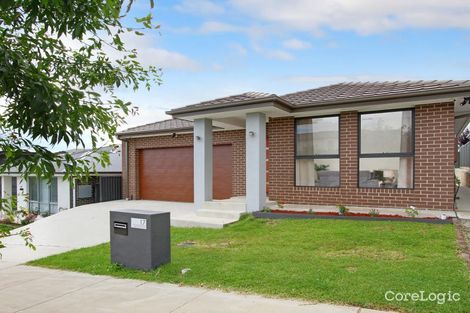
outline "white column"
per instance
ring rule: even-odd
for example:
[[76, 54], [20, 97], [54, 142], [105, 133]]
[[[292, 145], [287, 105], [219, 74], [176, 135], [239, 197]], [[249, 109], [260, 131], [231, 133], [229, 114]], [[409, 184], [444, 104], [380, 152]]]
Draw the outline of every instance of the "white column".
[[57, 189], [58, 197], [57, 202], [58, 200], [58, 210], [65, 209], [69, 209], [70, 207], [70, 184], [68, 180], [63, 180], [63, 176], [57, 176]]
[[77, 194], [77, 190], [76, 185], [77, 185], [77, 181], [78, 180], [74, 179], [72, 185], [71, 183], [72, 193], [72, 208], [76, 207]]
[[29, 200], [28, 202], [29, 189], [28, 180], [23, 178], [24, 177], [18, 177], [17, 180], [17, 198], [18, 208], [21, 209], [29, 209]]
[[195, 119], [194, 122], [194, 201], [196, 210], [203, 209], [205, 201], [211, 201], [213, 196], [213, 144], [212, 123], [212, 119]]
[[266, 117], [264, 113], [248, 113], [246, 116], [246, 204], [248, 212], [258, 211], [262, 209], [266, 202]]

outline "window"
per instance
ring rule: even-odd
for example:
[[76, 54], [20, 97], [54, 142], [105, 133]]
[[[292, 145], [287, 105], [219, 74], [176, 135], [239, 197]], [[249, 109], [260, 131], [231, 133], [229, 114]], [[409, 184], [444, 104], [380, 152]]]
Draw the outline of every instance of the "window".
[[404, 110], [400, 111], [395, 111], [375, 113], [365, 113], [360, 115], [359, 187], [386, 188], [413, 188], [414, 154], [414, 110]]
[[78, 185], [78, 187], [77, 198], [82, 199], [88, 198], [92, 198], [93, 194], [93, 189], [91, 184], [87, 184], [89, 185]]
[[338, 187], [340, 183], [339, 166], [339, 116], [330, 116], [332, 117], [308, 118], [297, 119], [295, 128], [296, 138], [296, 149], [295, 153], [296, 163], [296, 186]]
[[29, 177], [29, 207], [32, 212], [39, 213], [55, 213], [57, 210], [58, 193], [57, 188], [57, 177], [53, 178], [49, 184], [46, 180], [39, 179], [36, 177]]

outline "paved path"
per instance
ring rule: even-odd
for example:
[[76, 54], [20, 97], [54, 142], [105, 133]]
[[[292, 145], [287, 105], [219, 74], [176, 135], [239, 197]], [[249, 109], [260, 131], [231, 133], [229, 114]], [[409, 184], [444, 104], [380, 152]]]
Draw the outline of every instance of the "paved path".
[[109, 211], [123, 209], [138, 209], [158, 211], [171, 211], [171, 222], [173, 226], [212, 226], [205, 224], [217, 223], [225, 220], [208, 217], [196, 216], [192, 203], [153, 201], [130, 201], [120, 200], [80, 206], [42, 219], [27, 226], [33, 235], [33, 243], [37, 248], [36, 252], [24, 247], [24, 241], [18, 236], [11, 236], [1, 240], [7, 245], [1, 252], [3, 256], [0, 260], [0, 268], [7, 267], [43, 257], [79, 248], [91, 246], [109, 241]]
[[105, 276], [94, 276], [86, 274], [23, 266], [16, 266], [8, 268], [0, 269], [0, 313], [22, 312], [27, 313], [45, 313], [114, 312], [119, 313], [123, 312], [138, 313], [152, 312], [165, 313], [210, 313], [214, 312], [235, 313], [248, 312], [265, 313], [382, 313], [379, 311], [362, 309], [355, 307], [341, 306], [326, 304], [315, 304], [297, 301], [264, 298], [260, 296], [250, 295], [244, 295], [200, 288], [182, 287], [176, 285], [149, 283], [137, 280], [117, 279]]

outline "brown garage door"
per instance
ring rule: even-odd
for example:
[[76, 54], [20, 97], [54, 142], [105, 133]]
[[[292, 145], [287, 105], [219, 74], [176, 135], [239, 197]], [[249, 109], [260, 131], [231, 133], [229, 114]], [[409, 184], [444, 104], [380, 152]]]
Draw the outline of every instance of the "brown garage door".
[[[139, 178], [140, 198], [150, 200], [160, 200], [189, 202], [193, 201], [193, 147], [178, 147], [176, 148], [146, 149], [139, 152]], [[213, 193], [214, 199], [226, 199], [232, 196], [232, 145], [218, 145], [214, 146]]]

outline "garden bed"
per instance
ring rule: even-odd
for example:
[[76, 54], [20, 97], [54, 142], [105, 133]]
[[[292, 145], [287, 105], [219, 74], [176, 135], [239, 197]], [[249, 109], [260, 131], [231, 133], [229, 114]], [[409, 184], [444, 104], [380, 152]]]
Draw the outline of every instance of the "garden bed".
[[365, 213], [355, 213], [349, 212], [345, 214], [341, 214], [337, 212], [312, 212], [304, 211], [282, 210], [272, 210], [268, 212], [259, 211], [253, 213], [253, 216], [257, 218], [276, 219], [335, 219], [373, 221], [398, 221], [415, 222], [439, 224], [451, 224], [453, 219], [449, 218], [444, 220], [436, 217], [428, 217], [424, 218], [416, 217], [408, 217], [395, 214], [391, 215], [384, 214], [372, 215]]

